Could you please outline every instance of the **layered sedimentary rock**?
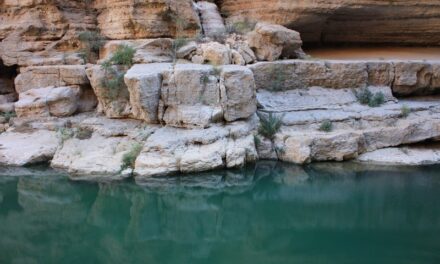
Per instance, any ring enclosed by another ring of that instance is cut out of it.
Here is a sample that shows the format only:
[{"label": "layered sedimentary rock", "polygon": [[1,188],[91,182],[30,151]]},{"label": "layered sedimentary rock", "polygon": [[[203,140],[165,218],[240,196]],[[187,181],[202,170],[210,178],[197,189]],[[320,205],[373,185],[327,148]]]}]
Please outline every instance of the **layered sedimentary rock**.
[{"label": "layered sedimentary rock", "polygon": [[227,25],[245,21],[256,22],[266,22],[284,25],[301,33],[302,39],[306,42],[325,43],[385,43],[408,44],[421,44],[440,45],[440,36],[438,28],[440,28],[440,3],[436,1],[410,1],[406,0],[388,1],[366,0],[346,0],[328,1],[324,0],[314,1],[300,1],[282,0],[274,1],[258,0],[254,1],[242,0],[219,0],[220,11],[226,15]]},{"label": "layered sedimentary rock", "polygon": [[74,0],[76,1],[36,1],[18,2],[8,1],[0,3],[0,57],[6,65],[22,65],[26,66],[37,65],[82,64],[83,60],[78,55],[84,45],[78,39],[79,33],[85,31],[99,31],[105,39],[132,39],[170,37],[194,37],[201,31],[199,17],[191,0],[176,1],[172,0],[151,0],[142,2],[131,0],[107,0],[85,1]]},{"label": "layered sedimentary rock", "polygon": [[402,61],[398,60],[388,61],[344,61],[287,60],[270,63],[261,62],[248,66],[254,73],[257,89],[261,89],[277,91],[296,89],[315,86],[327,88],[363,88],[369,86],[390,86],[396,96],[422,95],[437,94],[440,88],[440,79],[439,72],[440,62],[436,61]]},{"label": "layered sedimentary rock", "polygon": [[133,109],[134,117],[153,124],[158,122],[177,127],[206,127],[213,123],[224,121],[230,122],[247,118],[254,114],[256,110],[255,86],[252,72],[245,67],[229,65],[218,68],[208,65],[178,64],[174,66],[170,64],[141,64],[135,66],[126,73],[125,79],[130,95],[130,102]]},{"label": "layered sedimentary rock", "polygon": [[164,175],[179,172],[190,172],[203,171],[226,167],[230,168],[242,166],[248,162],[252,162],[258,159],[258,155],[255,148],[252,132],[255,128],[256,124],[255,119],[251,119],[246,122],[240,121],[224,126],[216,125],[206,129],[194,129],[190,130],[184,129],[165,127],[158,130],[151,136],[146,141],[142,151],[137,159],[134,172],[137,180],[141,181],[147,177],[158,175]]},{"label": "layered sedimentary rock", "polygon": [[103,35],[111,39],[126,39],[147,38],[170,37],[193,37],[200,31],[200,21],[191,0],[152,0],[146,1],[122,0],[97,0],[95,6],[99,11],[98,20],[98,26]]},{"label": "layered sedimentary rock", "polygon": [[96,28],[96,22],[94,9],[89,6],[87,1],[2,1],[0,5],[0,56],[6,65],[11,65],[15,64],[22,65],[63,64],[67,63],[78,64],[81,60],[75,56],[71,56],[73,51],[78,50],[80,44],[77,38],[77,32]]}]

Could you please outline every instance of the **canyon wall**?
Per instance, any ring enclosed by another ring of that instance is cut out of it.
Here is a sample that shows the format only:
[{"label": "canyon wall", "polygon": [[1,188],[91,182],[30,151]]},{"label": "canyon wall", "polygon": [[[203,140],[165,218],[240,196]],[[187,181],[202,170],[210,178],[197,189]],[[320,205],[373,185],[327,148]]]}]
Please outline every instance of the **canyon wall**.
[{"label": "canyon wall", "polygon": [[292,0],[218,0],[220,8],[228,23],[233,24],[247,19],[251,22],[256,21],[264,21],[284,25],[301,33],[302,38],[305,42],[326,44],[345,43],[382,43],[440,45],[440,2],[433,0],[420,1],[402,0],[385,1],[381,0],[335,0],[331,1],[323,0],[308,1]]}]

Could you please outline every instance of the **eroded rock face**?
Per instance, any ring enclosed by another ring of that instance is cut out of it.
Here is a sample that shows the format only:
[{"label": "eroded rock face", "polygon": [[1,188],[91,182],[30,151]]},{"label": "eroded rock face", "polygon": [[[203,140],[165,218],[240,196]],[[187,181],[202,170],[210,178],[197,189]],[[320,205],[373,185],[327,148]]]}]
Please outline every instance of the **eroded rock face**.
[{"label": "eroded rock face", "polygon": [[255,27],[254,31],[250,32],[247,37],[249,45],[255,52],[258,59],[262,61],[273,61],[282,58],[298,58],[301,50],[302,41],[298,32],[291,30],[279,25],[263,23],[258,23]]},{"label": "eroded rock face", "polygon": [[47,87],[45,88],[32,89],[19,94],[19,100],[14,105],[18,117],[36,117],[55,116],[60,117],[69,116],[73,114],[77,111],[79,106],[80,90],[78,87]]},{"label": "eroded rock face", "polygon": [[91,138],[85,139],[72,138],[65,141],[55,154],[51,163],[51,167],[65,169],[70,173],[79,177],[85,175],[89,177],[98,175],[102,178],[111,178],[111,179],[124,177],[120,174],[121,170],[122,160],[123,155],[129,151],[135,142],[126,137],[104,137],[98,134],[94,134]]},{"label": "eroded rock face", "polygon": [[304,1],[281,0],[275,1],[257,0],[253,1],[243,0],[220,0],[219,4],[222,12],[229,15],[226,20],[227,24],[232,24],[243,21],[277,23],[288,27],[301,33],[302,39],[306,42],[326,44],[333,43],[368,43],[425,44],[438,45],[440,38],[438,30],[440,23],[440,3],[432,0],[423,2],[402,0],[393,2],[368,0]]},{"label": "eroded rock face", "polygon": [[[98,101],[98,112],[105,113],[106,116],[112,118],[123,118],[131,116],[131,109],[129,93],[127,88],[122,79],[119,85],[115,85],[115,87],[107,87],[103,84],[105,79],[109,78],[104,69],[99,65],[95,65],[88,68],[86,72]],[[112,66],[118,72],[126,70],[118,67],[119,66]]]},{"label": "eroded rock face", "polygon": [[215,126],[205,129],[193,129],[189,130],[169,127],[165,127],[158,130],[148,138],[140,155],[137,159],[134,172],[137,181],[141,181],[146,178],[156,175],[164,175],[177,172],[188,172],[203,171],[223,167],[238,167],[242,166],[247,162],[255,161],[258,157],[255,147],[253,137],[251,131],[255,129],[255,121],[251,120],[247,122],[238,122],[225,126]]},{"label": "eroded rock face", "polygon": [[177,1],[173,0],[151,0],[147,2],[141,2],[130,0],[107,0],[105,1],[97,1],[96,6],[99,12],[98,19],[98,25],[103,35],[111,39],[124,39],[147,38],[170,37],[192,37],[196,35],[200,29],[200,22],[191,0],[181,0]]},{"label": "eroded rock face", "polygon": [[36,66],[21,68],[20,73],[15,79],[15,87],[17,92],[21,93],[31,89],[48,87],[51,86],[59,87],[64,86],[77,86],[88,85],[89,83],[87,78],[85,66],[79,65],[60,65],[58,66]]},{"label": "eroded rock face", "polygon": [[0,4],[0,56],[6,65],[43,65],[66,64],[81,64],[81,59],[74,55],[80,45],[77,38],[78,32],[82,31],[86,28],[92,30],[96,28],[95,12],[93,8],[90,4],[83,1],[2,1]]},{"label": "eroded rock face", "polygon": [[45,130],[36,130],[36,131],[24,133],[16,132],[7,132],[0,134],[0,164],[10,166],[21,166],[50,161],[54,155],[58,145],[58,140],[56,132]]},{"label": "eroded rock face", "polygon": [[390,148],[385,148],[370,152],[360,155],[357,159],[358,161],[372,163],[376,164],[391,165],[409,165],[416,166],[425,165],[440,164],[440,152],[438,144],[433,143],[429,145],[412,145],[400,147]]},{"label": "eroded rock face", "polygon": [[252,73],[247,67],[229,65],[216,68],[209,65],[181,64],[148,64],[146,65],[136,65],[128,71],[124,79],[130,92],[130,102],[132,106],[134,116],[150,123],[162,122],[175,127],[207,127],[212,123],[224,120],[230,122],[240,119],[248,118],[256,112],[255,86]]},{"label": "eroded rock face", "polygon": [[434,61],[428,62],[392,60],[394,61],[337,61],[333,60],[321,61],[285,60],[286,61],[268,62],[262,62],[247,66],[254,72],[257,89],[264,89],[274,91],[280,91],[317,86],[325,88],[360,88],[370,86],[385,86],[392,87],[393,94],[397,96],[426,95],[438,93],[440,85],[440,67],[439,62]]}]

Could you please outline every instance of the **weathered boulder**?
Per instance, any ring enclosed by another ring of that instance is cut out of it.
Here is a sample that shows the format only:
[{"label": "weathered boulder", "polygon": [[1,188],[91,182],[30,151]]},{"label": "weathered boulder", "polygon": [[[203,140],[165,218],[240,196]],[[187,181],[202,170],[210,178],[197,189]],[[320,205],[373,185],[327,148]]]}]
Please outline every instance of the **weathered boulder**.
[{"label": "weathered boulder", "polygon": [[407,95],[418,95],[438,93],[440,90],[440,62],[420,62],[402,61],[400,62],[395,62],[395,80],[393,84],[393,91],[395,94],[404,96]]},{"label": "weathered boulder", "polygon": [[63,117],[72,115],[78,110],[80,90],[78,87],[47,87],[43,88],[31,89],[19,94],[19,100],[14,105],[18,117],[31,117],[52,116]]},{"label": "weathered boulder", "polygon": [[15,82],[15,88],[18,93],[21,93],[31,89],[48,87],[51,86],[59,87],[64,86],[71,86],[78,85],[76,86],[88,85],[89,83],[87,78],[85,66],[81,65],[59,65],[57,66],[34,66],[22,68],[20,70],[20,74],[16,77]]},{"label": "weathered boulder", "polygon": [[250,117],[256,110],[255,86],[252,73],[247,67],[229,65],[219,68],[208,65],[192,64],[177,64],[173,68],[172,64],[148,64],[146,65],[136,65],[127,72],[125,79],[130,95],[130,100],[134,117],[153,123],[161,122],[176,127],[207,127],[213,123],[225,120],[229,122]]},{"label": "weathered boulder", "polygon": [[221,101],[224,113],[224,119],[229,122],[249,117],[256,112],[256,100],[255,83],[253,75],[251,71],[244,67],[238,66],[230,65],[222,67],[222,72],[221,74],[222,80],[220,88],[221,90]]},{"label": "weathered boulder", "polygon": [[302,42],[299,33],[279,25],[263,23],[258,23],[253,31],[249,33],[247,37],[250,48],[254,50],[258,60],[265,61],[273,61],[282,58],[298,58],[298,54],[301,50]]},{"label": "weathered boulder", "polygon": [[[88,68],[86,72],[98,101],[98,112],[106,113],[104,114],[110,118],[123,118],[131,116],[131,109],[129,93],[123,79],[123,75],[125,70],[122,66],[112,66],[116,73],[116,76],[112,75],[110,78],[108,73],[99,65],[95,65]],[[103,82],[111,78],[114,84],[110,87]]]},{"label": "weathered boulder", "polygon": [[149,123],[158,123],[158,110],[161,93],[162,83],[162,76],[164,73],[172,70],[171,64],[143,64],[141,65],[136,65],[128,71],[124,78],[130,94],[130,102],[134,119],[135,118],[143,120]]},{"label": "weathered boulder", "polygon": [[200,45],[201,52],[204,59],[204,62],[206,62],[213,65],[226,65],[231,64],[231,50],[226,45],[218,43],[219,42],[207,42],[209,43],[204,43]]},{"label": "weathered boulder", "polygon": [[104,137],[95,133],[89,138],[85,139],[73,138],[65,140],[60,148],[56,152],[50,165],[55,168],[65,169],[72,175],[72,179],[78,177],[82,179],[85,179],[99,176],[100,179],[117,179],[128,176],[120,173],[121,172],[122,156],[130,150],[135,142],[126,137]]},{"label": "weathered boulder", "polygon": [[23,166],[42,162],[46,162],[52,159],[58,146],[58,141],[56,132],[45,130],[38,130],[26,133],[12,132],[5,132],[0,135],[0,165],[15,166]]}]

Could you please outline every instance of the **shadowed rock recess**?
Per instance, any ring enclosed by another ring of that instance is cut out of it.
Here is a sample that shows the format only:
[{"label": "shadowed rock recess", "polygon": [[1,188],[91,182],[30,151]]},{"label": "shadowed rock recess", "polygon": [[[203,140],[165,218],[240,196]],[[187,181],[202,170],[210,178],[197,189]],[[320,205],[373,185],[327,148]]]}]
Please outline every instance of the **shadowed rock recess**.
[{"label": "shadowed rock recess", "polygon": [[302,51],[303,42],[338,43],[387,43],[440,45],[440,5],[434,1],[331,1],[259,1],[223,0],[219,1],[163,0],[137,1],[103,1],[0,1],[0,166],[22,166],[45,162],[56,168],[68,171],[73,179],[103,180],[133,177],[140,183],[156,176],[239,167],[259,159],[270,159],[302,164],[310,162],[356,160],[363,162],[414,165],[440,163],[437,141],[440,135],[440,60],[315,60]]}]

